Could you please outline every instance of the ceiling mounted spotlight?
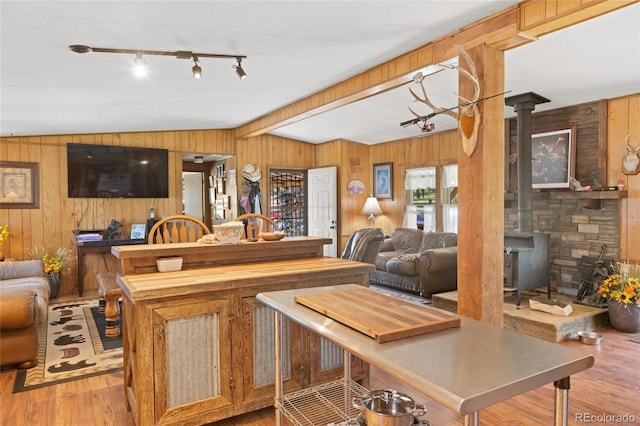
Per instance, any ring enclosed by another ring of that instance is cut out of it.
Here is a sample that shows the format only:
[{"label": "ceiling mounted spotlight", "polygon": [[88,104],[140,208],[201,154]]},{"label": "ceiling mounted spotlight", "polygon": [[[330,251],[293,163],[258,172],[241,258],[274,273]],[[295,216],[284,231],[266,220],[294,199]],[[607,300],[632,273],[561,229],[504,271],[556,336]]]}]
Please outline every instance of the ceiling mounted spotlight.
[{"label": "ceiling mounted spotlight", "polygon": [[146,61],[143,58],[141,54],[136,54],[136,58],[134,61],[134,72],[136,76],[141,77],[147,76],[146,75],[148,70]]},{"label": "ceiling mounted spotlight", "polygon": [[246,78],[247,74],[246,73],[243,69],[241,65],[241,57],[237,57],[237,65],[233,66],[233,67],[236,71],[236,73],[240,79],[242,79]]},{"label": "ceiling mounted spotlight", "polygon": [[104,48],[92,47],[84,45],[70,45],[69,49],[73,52],[81,54],[93,52],[100,53],[132,54],[136,55],[136,64],[140,61],[146,65],[142,59],[142,55],[172,56],[178,59],[193,59],[194,63],[192,70],[194,78],[198,79],[202,77],[202,69],[200,63],[200,59],[205,58],[235,59],[239,65],[232,67],[236,70],[236,74],[242,79],[246,77],[246,73],[241,66],[241,60],[247,56],[241,55],[213,54],[205,53],[196,53],[189,51],[166,51],[146,50],[124,49]]},{"label": "ceiling mounted spotlight", "polygon": [[200,65],[199,64],[198,57],[194,55],[193,58],[194,62],[194,66],[192,68],[193,77],[196,79],[200,79],[202,76],[202,70]]}]

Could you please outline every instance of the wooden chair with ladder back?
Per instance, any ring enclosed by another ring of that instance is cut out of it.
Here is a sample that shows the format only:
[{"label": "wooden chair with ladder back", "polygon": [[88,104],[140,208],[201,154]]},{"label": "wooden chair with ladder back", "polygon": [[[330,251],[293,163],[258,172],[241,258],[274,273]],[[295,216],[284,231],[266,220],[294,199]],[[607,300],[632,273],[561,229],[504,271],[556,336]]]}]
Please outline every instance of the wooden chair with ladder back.
[{"label": "wooden chair with ladder back", "polygon": [[236,220],[244,223],[245,227],[244,232],[244,238],[248,240],[257,240],[261,232],[275,232],[279,231],[279,228],[272,218],[264,215],[256,213],[247,213],[237,217]]},{"label": "wooden chair with ladder back", "polygon": [[151,228],[148,237],[148,244],[154,244],[188,242],[196,242],[205,235],[212,233],[204,222],[194,217],[183,215],[172,215],[161,219]]}]

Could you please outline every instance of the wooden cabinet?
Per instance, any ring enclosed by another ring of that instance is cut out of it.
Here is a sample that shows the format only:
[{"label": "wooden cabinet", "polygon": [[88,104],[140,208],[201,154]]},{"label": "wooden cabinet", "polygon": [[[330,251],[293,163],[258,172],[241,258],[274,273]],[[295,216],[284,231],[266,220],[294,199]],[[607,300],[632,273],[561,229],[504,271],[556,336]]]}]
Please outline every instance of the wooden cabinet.
[{"label": "wooden cabinet", "polygon": [[[213,255],[217,249],[229,253],[228,246],[208,247],[193,244],[191,254],[188,245],[180,245],[179,250],[189,266],[185,270],[165,273],[149,272],[153,256],[163,257],[163,249],[175,253],[177,244],[141,247],[137,250],[125,247],[115,248],[125,274],[116,278],[123,291],[123,332],[125,397],[138,425],[176,425],[209,423],[250,411],[273,405],[275,372],[274,311],[256,300],[256,295],[261,292],[349,283],[367,285],[372,265],[333,258],[313,257],[298,259],[285,245],[270,244],[268,252],[274,260],[252,263],[227,263],[233,260],[223,257],[222,264],[212,266],[212,257],[203,256],[203,251]],[[293,322],[285,321],[282,326],[283,348],[288,348],[283,356],[284,389],[291,391],[341,376],[341,365],[336,365],[336,351],[325,344],[316,344],[319,340]],[[353,370],[366,379],[366,371],[361,363],[356,363]],[[259,244],[248,246],[243,254],[255,247],[264,252],[267,246]],[[296,240],[302,247],[315,239],[308,238],[304,241]],[[325,240],[316,239],[320,246]]]},{"label": "wooden cabinet", "polygon": [[233,344],[231,325],[233,305],[230,297],[214,297],[210,299],[188,298],[176,301],[168,306],[152,307],[151,312],[153,323],[153,350],[154,382],[155,422],[159,424],[170,423],[177,419],[189,417],[198,418],[202,413],[218,411],[232,412],[234,403],[233,389],[234,385],[232,352]]}]

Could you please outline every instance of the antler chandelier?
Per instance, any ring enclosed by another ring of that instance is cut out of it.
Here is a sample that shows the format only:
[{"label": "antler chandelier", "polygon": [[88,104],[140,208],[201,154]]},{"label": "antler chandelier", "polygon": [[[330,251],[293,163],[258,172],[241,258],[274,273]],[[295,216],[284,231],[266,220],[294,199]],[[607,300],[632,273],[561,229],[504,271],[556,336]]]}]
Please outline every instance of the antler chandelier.
[{"label": "antler chandelier", "polygon": [[244,55],[212,54],[208,53],[197,53],[189,51],[163,51],[149,50],[123,49],[92,47],[83,45],[72,45],[68,47],[73,52],[81,54],[93,52],[100,53],[131,54],[136,55],[135,65],[144,68],[145,64],[142,55],[172,56],[178,59],[185,59],[193,61],[192,73],[194,78],[199,79],[202,77],[202,68],[200,62],[200,58],[210,58],[235,59],[238,63],[233,66],[239,78],[244,79],[247,75],[241,64],[242,60],[248,57]]}]

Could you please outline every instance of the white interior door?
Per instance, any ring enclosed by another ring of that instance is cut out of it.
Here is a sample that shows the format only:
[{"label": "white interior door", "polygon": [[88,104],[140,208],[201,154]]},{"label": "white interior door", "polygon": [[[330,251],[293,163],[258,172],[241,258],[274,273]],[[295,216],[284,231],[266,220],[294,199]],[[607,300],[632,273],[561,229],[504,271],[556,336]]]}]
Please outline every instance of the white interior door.
[{"label": "white interior door", "polygon": [[337,258],[337,168],[334,166],[308,170],[308,235],[331,238],[334,244],[324,246],[324,256]]},{"label": "white interior door", "polygon": [[204,220],[204,197],[203,186],[204,174],[200,172],[182,172],[183,184],[183,206],[184,214],[190,216],[203,220]]}]

